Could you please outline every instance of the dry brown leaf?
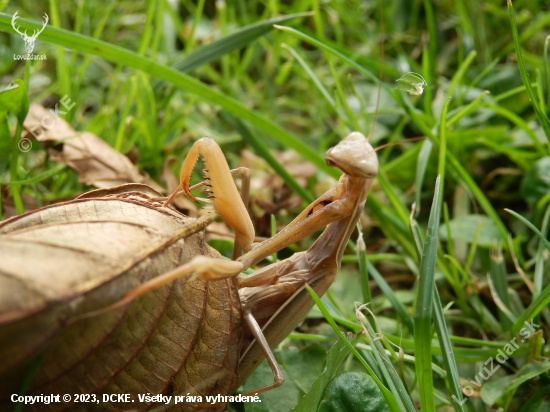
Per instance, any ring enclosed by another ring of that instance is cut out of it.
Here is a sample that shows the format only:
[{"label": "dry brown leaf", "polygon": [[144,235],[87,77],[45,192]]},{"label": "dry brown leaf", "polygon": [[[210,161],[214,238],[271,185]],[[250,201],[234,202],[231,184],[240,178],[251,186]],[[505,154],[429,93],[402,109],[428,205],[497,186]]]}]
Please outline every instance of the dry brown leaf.
[{"label": "dry brown leaf", "polygon": [[[45,207],[0,223],[0,380],[0,411],[8,406],[11,394],[18,392],[32,362],[42,352],[44,356],[26,395],[67,394],[94,393],[101,401],[103,394],[123,393],[132,394],[133,403],[101,403],[101,410],[146,410],[151,406],[139,402],[136,394],[193,395],[228,395],[236,376],[242,331],[239,296],[230,279],[213,282],[180,279],[143,295],[124,307],[68,324],[70,318],[103,308],[119,300],[124,293],[148,280],[187,262],[196,254],[222,257],[205,243],[203,229],[212,218],[197,221],[147,199],[161,194],[143,185],[132,184],[110,190],[100,189],[72,201]],[[37,403],[34,410],[62,410],[72,405],[77,409],[80,404],[57,402],[48,405]],[[221,402],[208,411],[219,410],[225,407]],[[178,407],[171,410],[192,410]]]},{"label": "dry brown leaf", "polygon": [[42,142],[51,142],[62,141],[63,147],[61,151],[54,148],[50,149],[51,159],[58,162],[64,162],[80,174],[78,181],[101,188],[108,188],[127,183],[141,183],[146,184],[161,192],[164,190],[146,174],[142,175],[136,166],[124,155],[117,151],[93,133],[87,132],[76,132],[64,119],[56,118],[54,114],[39,104],[32,104],[24,123],[24,128],[27,133],[24,137],[29,139],[33,137]]}]

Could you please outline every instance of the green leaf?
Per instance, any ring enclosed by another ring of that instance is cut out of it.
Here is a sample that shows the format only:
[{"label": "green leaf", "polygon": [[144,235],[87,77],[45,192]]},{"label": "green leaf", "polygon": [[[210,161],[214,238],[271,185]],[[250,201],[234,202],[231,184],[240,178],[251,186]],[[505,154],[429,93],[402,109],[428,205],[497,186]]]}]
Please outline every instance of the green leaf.
[{"label": "green leaf", "polygon": [[327,353],[321,345],[315,343],[300,349],[293,347],[287,349],[280,352],[279,361],[284,368],[285,377],[286,381],[292,381],[300,390],[304,394],[310,390],[312,384],[319,375],[323,367]]},{"label": "green leaf", "polygon": [[335,377],[330,383],[323,395],[323,399],[317,411],[320,412],[388,412],[389,410],[382,394],[375,382],[368,374],[361,372],[343,372]]},{"label": "green leaf", "polygon": [[336,373],[344,359],[348,356],[349,350],[344,342],[340,338],[333,346],[328,353],[321,373],[315,380],[311,386],[310,390],[304,396],[292,411],[293,412],[306,412],[317,409],[317,407],[321,401],[324,390]]},{"label": "green leaf", "polygon": [[[503,242],[497,226],[492,219],[491,219],[486,216],[473,214],[450,220],[449,224],[453,239],[451,240],[461,240],[470,243],[474,241],[479,224],[481,223],[482,227],[478,237],[477,244],[480,246],[489,247]],[[444,227],[441,227],[439,231],[440,239],[446,241],[447,239],[447,232]]]},{"label": "green leaf", "polygon": [[423,77],[419,74],[411,72],[405,74],[395,82],[397,82],[396,90],[404,91],[411,95],[417,96],[422,94],[427,84]]},{"label": "green leaf", "polygon": [[483,385],[480,392],[481,398],[487,405],[492,405],[498,401],[504,396],[512,391],[513,391],[523,383],[545,372],[550,369],[550,360],[546,360],[542,362],[533,362],[522,367],[517,373],[500,378],[490,380]]},{"label": "green leaf", "polygon": [[29,106],[29,101],[24,83],[22,80],[17,80],[13,82],[6,88],[0,92],[0,112],[10,112],[15,115],[20,125],[22,125],[28,112]]},{"label": "green leaf", "polygon": [[525,173],[521,182],[520,189],[520,193],[523,199],[528,203],[532,205],[536,204],[543,196],[550,192],[550,181],[547,176],[550,176],[550,157],[543,157],[535,162],[532,168]]},{"label": "green leaf", "polygon": [[216,59],[232,51],[243,47],[272,30],[274,24],[280,24],[299,17],[309,16],[313,13],[307,12],[278,17],[261,21],[238,29],[204,46],[197,48],[180,60],[174,63],[172,67],[184,73],[186,73],[200,66]]}]

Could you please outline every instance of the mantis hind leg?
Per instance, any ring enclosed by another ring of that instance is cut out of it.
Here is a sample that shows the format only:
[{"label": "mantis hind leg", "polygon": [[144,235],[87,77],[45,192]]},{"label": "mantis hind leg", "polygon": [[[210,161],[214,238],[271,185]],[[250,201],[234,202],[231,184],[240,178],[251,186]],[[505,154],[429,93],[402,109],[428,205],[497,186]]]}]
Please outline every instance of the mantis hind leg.
[{"label": "mantis hind leg", "polygon": [[245,310],[243,316],[250,330],[257,342],[266,358],[274,376],[274,382],[270,384],[252,391],[245,392],[240,396],[252,396],[278,387],[284,383],[284,377],[281,369],[273,353],[261,328],[252,314],[249,310]]}]

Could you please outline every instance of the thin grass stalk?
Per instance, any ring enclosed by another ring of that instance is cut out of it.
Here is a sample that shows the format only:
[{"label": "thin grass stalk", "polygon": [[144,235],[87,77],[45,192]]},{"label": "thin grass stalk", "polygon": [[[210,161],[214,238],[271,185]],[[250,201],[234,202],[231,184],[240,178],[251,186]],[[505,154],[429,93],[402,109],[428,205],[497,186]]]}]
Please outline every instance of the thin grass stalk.
[{"label": "thin grass stalk", "polygon": [[440,119],[438,130],[439,140],[439,151],[438,174],[440,176],[441,184],[441,191],[444,192],[445,173],[446,161],[447,146],[446,131],[446,120],[449,101],[450,103],[451,98],[449,97],[444,104]]},{"label": "thin grass stalk", "polygon": [[420,213],[421,205],[421,197],[422,187],[424,182],[424,178],[433,145],[433,143],[429,140],[425,140],[422,144],[421,149],[419,153],[416,167],[415,184],[415,206],[416,214]]},{"label": "thin grass stalk", "polygon": [[510,304],[507,291],[508,287],[508,279],[502,251],[498,248],[491,250],[490,261],[490,268],[488,280],[490,282],[490,286],[494,286],[494,300],[497,302],[499,319],[503,328],[505,331],[509,330],[515,319],[511,321],[509,316],[510,312]]},{"label": "thin grass stalk", "polygon": [[441,203],[441,175],[436,180],[435,192],[429,219],[425,243],[423,249],[418,288],[416,298],[416,305],[414,315],[414,328],[415,356],[417,360],[415,366],[419,387],[422,409],[426,412],[435,412],[433,380],[431,370],[431,326],[433,306],[433,300],[434,278],[437,255],[437,245]]},{"label": "thin grass stalk", "polygon": [[363,237],[362,231],[360,229],[357,242],[357,256],[359,268],[360,277],[362,293],[363,301],[366,304],[371,302],[372,298],[369,283],[369,279],[367,266],[367,262],[366,247]]},{"label": "thin grass stalk", "polygon": [[448,387],[453,401],[452,404],[456,412],[464,412],[463,403],[463,398],[460,381],[460,376],[454,354],[454,349],[450,339],[438,290],[434,288],[433,300],[434,310],[434,322],[435,328],[441,349],[443,362],[447,377]]},{"label": "thin grass stalk", "polygon": [[195,36],[195,32],[199,22],[205,4],[205,0],[199,0],[197,5],[195,9],[195,12],[193,16],[193,22],[189,36],[185,45],[185,52],[188,53],[192,50],[196,41]]},{"label": "thin grass stalk", "polygon": [[549,108],[549,112],[548,115],[550,115],[550,74],[548,58],[548,52],[550,45],[550,35],[548,35],[545,40],[543,56],[544,60],[544,70],[546,82],[547,94],[547,107]]},{"label": "thin grass stalk", "polygon": [[[61,88],[61,94],[63,95],[72,96],[71,87],[71,75],[68,68],[64,48],[59,45],[55,47],[57,56],[56,63],[57,78]],[[59,28],[61,27],[60,18],[57,0],[49,0],[49,8],[51,19],[51,23],[53,27]],[[66,116],[67,121],[71,120],[73,116],[69,110]],[[44,37],[42,32],[41,39]]]}]

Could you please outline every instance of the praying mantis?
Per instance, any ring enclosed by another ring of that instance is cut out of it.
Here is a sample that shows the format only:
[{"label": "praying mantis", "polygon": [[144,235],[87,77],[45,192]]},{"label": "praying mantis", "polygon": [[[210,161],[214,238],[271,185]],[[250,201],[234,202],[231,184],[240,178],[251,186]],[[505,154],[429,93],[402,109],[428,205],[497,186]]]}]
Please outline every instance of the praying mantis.
[{"label": "praying mantis", "polygon": [[[320,296],[333,284],[346,245],[363,209],[372,180],[379,171],[375,151],[362,134],[355,131],[327,152],[326,162],[344,172],[335,186],[311,204],[285,228],[269,240],[253,245],[254,232],[247,210],[246,171],[230,171],[220,148],[212,139],[204,138],[196,142],[183,163],[180,188],[194,201],[188,182],[201,153],[205,164],[205,181],[198,186],[207,186],[208,201],[235,231],[234,260],[224,260],[204,242],[204,229],[215,217],[211,211],[194,221],[180,216],[168,205],[180,189],[167,199],[143,185],[91,192],[74,201],[62,205],[64,216],[44,221],[44,215],[56,213],[56,206],[32,212],[0,224],[0,249],[8,242],[27,243],[29,234],[80,224],[76,213],[94,207],[94,224],[86,229],[92,238],[78,241],[94,241],[95,228],[107,230],[98,206],[121,207],[119,227],[139,236],[132,226],[141,225],[141,230],[153,232],[154,222],[167,218],[174,233],[154,233],[149,244],[134,251],[118,267],[105,269],[98,262],[97,271],[101,281],[90,280],[72,290],[46,297],[44,305],[26,306],[18,300],[0,307],[0,335],[10,333],[10,338],[0,339],[0,358],[7,361],[19,342],[41,333],[42,341],[27,349],[29,358],[44,352],[44,359],[37,372],[39,384],[30,384],[30,393],[80,393],[94,399],[103,393],[129,393],[136,400],[137,394],[192,395],[179,405],[170,404],[174,410],[223,410],[225,403],[212,405],[204,402],[205,395],[230,395],[265,356],[274,374],[274,383],[242,395],[253,395],[282,385],[284,378],[270,348],[277,344],[304,318],[313,303],[303,288],[309,283]],[[325,226],[325,230],[310,249],[245,276],[240,274],[266,257]],[[127,409],[148,410],[155,404],[140,402],[130,403],[98,403],[101,409]],[[0,370],[0,383],[19,375],[12,369],[25,363],[10,361],[13,367]],[[231,176],[233,172],[241,173],[245,183],[242,198],[238,193]],[[50,405],[55,411],[78,406],[72,402]],[[71,360],[59,359],[63,351],[79,352]],[[31,281],[23,275],[15,274],[17,281]],[[165,249],[169,249],[169,259],[161,259]],[[130,204],[135,215],[123,212]],[[86,408],[99,407],[94,402]]]}]

